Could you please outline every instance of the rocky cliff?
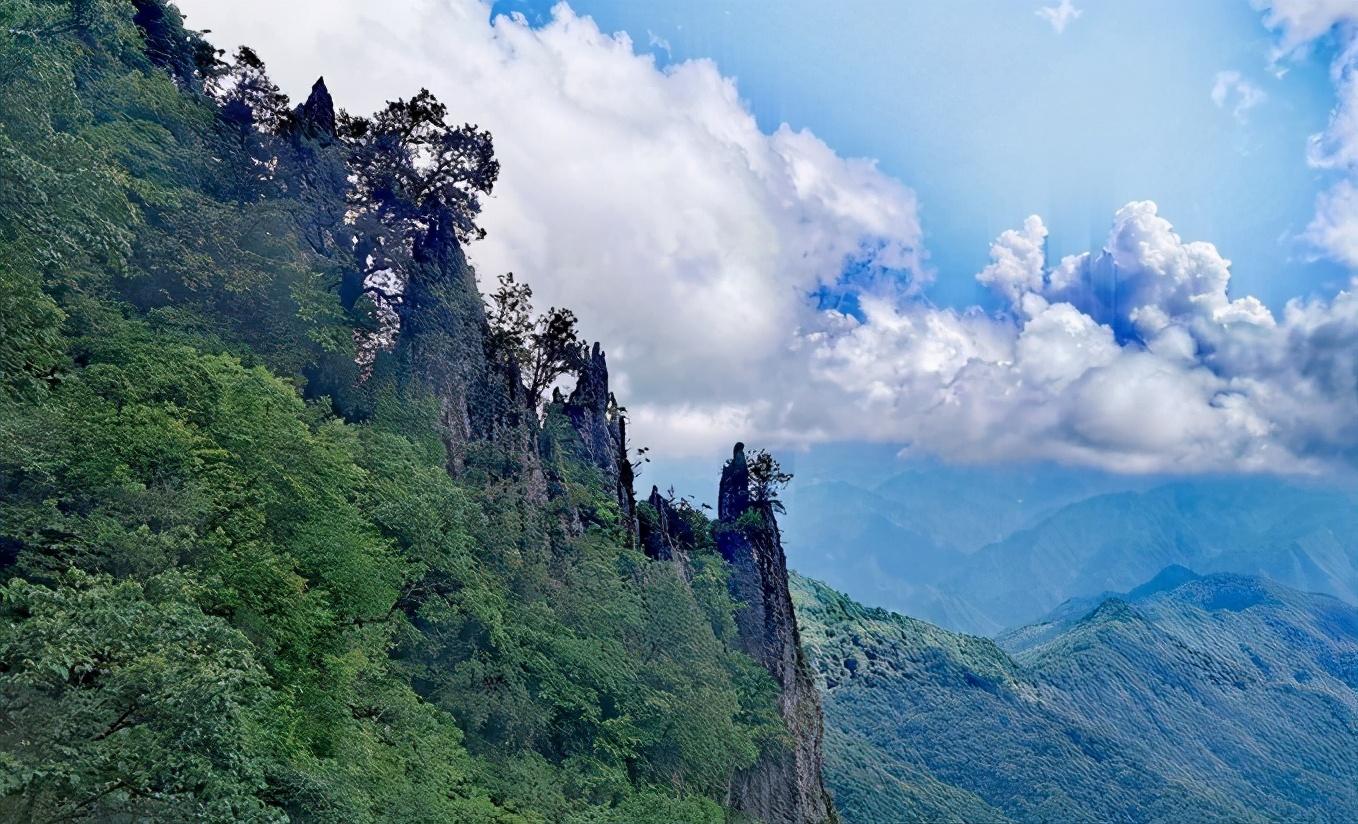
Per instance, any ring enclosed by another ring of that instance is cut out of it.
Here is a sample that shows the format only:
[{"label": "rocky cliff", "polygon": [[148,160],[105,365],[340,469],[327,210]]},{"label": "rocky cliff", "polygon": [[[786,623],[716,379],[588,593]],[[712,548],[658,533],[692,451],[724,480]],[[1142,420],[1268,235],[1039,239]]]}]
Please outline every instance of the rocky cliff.
[{"label": "rocky cliff", "polygon": [[[548,481],[555,464],[549,452],[560,444],[552,437],[540,437],[537,413],[514,366],[500,362],[488,348],[489,329],[475,275],[464,254],[450,216],[435,217],[428,230],[414,241],[408,278],[400,304],[395,356],[404,364],[402,373],[434,397],[450,474],[461,475],[473,460],[481,470],[517,484],[529,502],[545,503],[561,485]],[[742,606],[736,615],[740,647],[768,671],[780,689],[779,710],[790,732],[785,746],[765,752],[757,763],[734,778],[728,796],[732,808],[768,824],[801,824],[836,820],[821,778],[821,708],[800,643],[788,587],[786,563],[771,502],[751,499],[744,448],[740,443],[722,472],[715,543],[730,567],[730,594]],[[606,356],[598,343],[583,353],[575,371],[576,385],[567,398],[556,392],[547,412],[569,423],[571,448],[593,471],[617,505],[617,525],[626,538],[653,559],[674,563],[687,578],[687,559],[697,540],[693,524],[653,487],[645,519],[639,519],[624,416],[610,388]],[[296,146],[319,158],[335,131],[335,117],[328,90],[318,81],[309,100],[295,112]],[[579,530],[590,517],[575,511],[566,528]]]},{"label": "rocky cliff", "polygon": [[687,521],[670,501],[662,495],[657,486],[653,486],[646,502],[654,512],[653,517],[647,520],[641,530],[643,551],[650,557],[656,560],[675,562],[687,576],[687,563],[690,550],[695,545],[696,537],[692,524]]},{"label": "rocky cliff", "polygon": [[[0,743],[0,821],[369,820],[500,822],[751,822],[729,808],[732,775],[786,739],[776,690],[735,629],[727,563],[716,551],[712,519],[686,500],[635,504],[623,412],[610,393],[602,348],[580,351],[574,332],[533,320],[526,289],[484,304],[463,246],[481,235],[475,220],[499,170],[488,132],[450,124],[443,104],[423,90],[368,117],[341,112],[321,81],[294,107],[246,47],[230,59],[184,26],[169,0],[7,3],[0,32],[0,178],[18,195],[0,198],[0,325],[15,318],[21,335],[0,334],[0,699],[7,711]],[[746,811],[802,808],[787,772],[738,793]],[[568,366],[576,389],[540,407],[540,391]],[[652,561],[636,547],[642,512]]]},{"label": "rocky cliff", "polygon": [[[398,326],[377,334],[393,337],[400,381],[417,381],[439,406],[438,425],[447,454],[447,467],[454,476],[461,475],[474,453],[492,476],[520,481],[529,501],[540,504],[546,500],[546,487],[537,446],[538,416],[515,364],[494,356],[488,347],[489,327],[474,270],[468,262],[457,234],[457,219],[449,205],[427,204],[426,226],[409,241],[409,260],[402,265],[405,282],[395,284],[394,295],[384,293]],[[360,239],[355,261],[346,264],[340,250],[343,246],[344,193],[348,185],[333,99],[323,80],[316,81],[306,101],[293,110],[283,126],[298,174],[293,182],[296,197],[309,208],[300,210],[297,229],[316,253],[330,254],[341,264],[339,294],[341,304],[351,311],[361,296],[373,292],[393,292],[393,285],[364,271],[371,244]]]},{"label": "rocky cliff", "polygon": [[634,473],[627,451],[626,420],[609,388],[606,356],[597,342],[582,358],[576,376],[576,386],[561,408],[581,440],[585,460],[599,471],[618,504],[620,525],[633,544],[637,533],[637,514],[633,487]]},{"label": "rocky cliff", "polygon": [[779,709],[791,735],[785,747],[763,753],[755,765],[734,777],[729,804],[735,809],[769,824],[837,821],[832,802],[822,783],[822,715],[810,667],[802,649],[789,590],[787,565],[771,501],[751,499],[748,467],[742,444],[738,443],[722,474],[718,502],[718,520],[715,529],[717,547],[731,567],[729,586],[734,600],[741,605],[735,617],[743,650],[766,668],[780,688]]}]

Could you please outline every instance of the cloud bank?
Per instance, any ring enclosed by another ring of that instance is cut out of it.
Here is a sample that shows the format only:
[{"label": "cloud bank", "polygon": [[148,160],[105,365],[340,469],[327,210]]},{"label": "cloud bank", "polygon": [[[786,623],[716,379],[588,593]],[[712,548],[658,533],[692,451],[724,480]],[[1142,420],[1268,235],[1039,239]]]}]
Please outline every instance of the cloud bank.
[{"label": "cloud bank", "polygon": [[[1347,291],[1327,301],[1293,301],[1277,317],[1255,298],[1230,296],[1230,265],[1210,243],[1183,241],[1150,201],[1119,209],[1102,251],[1048,261],[1046,225],[1037,215],[997,238],[978,280],[997,294],[1000,310],[938,308],[920,296],[927,276],[917,204],[911,191],[866,160],[843,158],[808,130],[760,128],[732,82],[707,60],[660,67],[622,35],[607,35],[562,4],[541,27],[491,12],[480,0],[414,0],[399,14],[378,14],[360,0],[299,0],[282,9],[265,0],[238,0],[227,15],[206,0],[186,0],[193,22],[218,28],[217,41],[255,43],[288,89],[305,89],[320,67],[338,98],[363,111],[427,85],[457,114],[492,130],[504,172],[482,220],[490,235],[468,250],[485,281],[509,270],[534,286],[541,303],[574,307],[586,332],[607,347],[618,393],[631,410],[635,438],[668,456],[711,454],[739,437],[773,445],[872,439],[958,460],[1056,460],[1126,472],[1313,471],[1346,459],[1358,444],[1358,301]],[[1358,188],[1333,188],[1312,226],[1317,239],[1357,259]],[[1278,0],[1268,12],[1286,50],[1296,50],[1334,28],[1351,3],[1329,17]],[[1317,166],[1352,169],[1351,99],[1312,148]],[[845,309],[823,308],[826,294],[849,295]],[[1335,80],[1353,92],[1353,75],[1344,71]]]},{"label": "cloud bank", "polygon": [[1257,299],[1229,297],[1229,264],[1210,243],[1184,242],[1150,202],[1136,202],[1119,209],[1103,251],[1067,257],[1049,266],[1042,251],[1048,229],[1037,216],[999,237],[991,248],[992,263],[977,277],[1005,299],[1005,311],[991,315],[934,308],[916,303],[865,302],[866,318],[816,335],[814,364],[820,378],[838,385],[878,428],[877,437],[906,439],[918,450],[963,459],[1051,459],[1132,472],[1257,471],[1314,472],[1346,457],[1358,439],[1358,302],[1346,291],[1330,301],[1291,302],[1278,319]]}]

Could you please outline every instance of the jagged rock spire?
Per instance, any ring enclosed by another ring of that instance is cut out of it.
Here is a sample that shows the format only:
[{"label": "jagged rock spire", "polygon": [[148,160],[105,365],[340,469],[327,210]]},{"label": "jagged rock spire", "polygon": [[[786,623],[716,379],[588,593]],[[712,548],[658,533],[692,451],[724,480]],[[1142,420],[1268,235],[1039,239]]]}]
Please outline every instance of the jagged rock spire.
[{"label": "jagged rock spire", "polygon": [[306,101],[297,108],[294,113],[297,131],[308,138],[322,142],[335,139],[337,133],[337,123],[334,103],[322,76],[315,82]]},{"label": "jagged rock spire", "polygon": [[669,500],[662,495],[654,484],[647,501],[656,514],[654,525],[644,525],[641,534],[643,551],[650,557],[657,560],[678,562],[687,575],[686,568],[689,550],[695,543],[695,535],[692,525],[682,517]]},{"label": "jagged rock spire", "polygon": [[627,452],[626,420],[609,388],[606,355],[597,341],[582,357],[575,386],[563,409],[582,442],[588,459],[603,475],[606,481],[613,487],[626,534],[632,539],[637,535],[637,528],[632,465]]},{"label": "jagged rock spire", "polygon": [[[823,722],[811,671],[803,652],[789,589],[786,561],[772,504],[752,501],[749,491],[749,469],[742,442],[736,444],[731,458],[723,467],[718,500],[718,521],[715,534],[718,549],[731,567],[728,583],[733,600],[740,605],[735,615],[741,648],[765,668],[780,688],[779,710],[792,738],[787,746],[764,751],[755,765],[735,775],[729,798],[734,809],[762,821],[813,824],[837,821],[821,777]],[[754,509],[755,517],[745,517]]]},{"label": "jagged rock spire", "polygon": [[748,478],[748,468],[743,442],[737,442],[734,447],[732,457],[723,468],[718,495],[718,517],[720,521],[727,522],[735,521],[749,509],[750,500]]},{"label": "jagged rock spire", "polygon": [[619,435],[610,415],[610,398],[606,357],[597,341],[583,356],[576,377],[576,384],[567,401],[565,411],[582,442],[590,462],[604,473],[610,481],[617,481],[617,456]]}]

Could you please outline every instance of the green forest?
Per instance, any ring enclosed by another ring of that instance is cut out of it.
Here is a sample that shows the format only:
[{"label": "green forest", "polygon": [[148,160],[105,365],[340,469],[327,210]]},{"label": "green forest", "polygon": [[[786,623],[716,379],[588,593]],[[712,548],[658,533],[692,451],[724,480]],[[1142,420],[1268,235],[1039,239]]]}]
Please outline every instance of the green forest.
[{"label": "green forest", "polygon": [[[501,277],[501,291],[483,298],[461,251],[481,234],[475,218],[498,173],[491,136],[419,89],[370,116],[337,111],[323,82],[299,106],[282,95],[253,51],[222,52],[191,31],[165,0],[0,0],[0,707],[0,821],[85,821],[724,822],[731,777],[786,741],[775,681],[736,644],[735,609],[709,518],[684,500],[661,507],[687,527],[683,566],[649,557],[637,535],[659,517],[652,503],[631,504],[631,457],[611,472],[578,420],[623,431],[624,411],[584,374],[603,362],[583,347],[569,311],[532,312],[529,273]],[[577,372],[596,398],[547,393],[558,375]]]},{"label": "green forest", "polygon": [[1132,592],[1070,601],[1047,620],[993,640],[951,632],[918,620],[860,604],[819,582],[793,575],[792,586],[806,648],[816,667],[826,714],[825,776],[845,822],[913,821],[996,824],[1054,822],[1335,822],[1354,820],[1358,806],[1358,609],[1337,598],[1294,590],[1263,578],[1230,574],[1199,575],[1173,566]]}]

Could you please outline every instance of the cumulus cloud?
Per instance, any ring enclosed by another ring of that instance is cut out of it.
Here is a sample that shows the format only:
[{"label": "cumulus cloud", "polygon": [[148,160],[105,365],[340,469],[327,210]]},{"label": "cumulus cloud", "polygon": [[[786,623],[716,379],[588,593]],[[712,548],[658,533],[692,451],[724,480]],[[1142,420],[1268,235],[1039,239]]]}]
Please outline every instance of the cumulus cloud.
[{"label": "cumulus cloud", "polygon": [[1083,10],[1074,6],[1072,0],[1061,0],[1057,6],[1041,7],[1034,13],[1048,22],[1056,34],[1061,35],[1070,23],[1077,19],[1083,14]]},{"label": "cumulus cloud", "polygon": [[1218,108],[1229,109],[1234,117],[1242,123],[1247,119],[1247,113],[1266,99],[1267,95],[1261,88],[1247,80],[1236,70],[1225,70],[1216,73],[1210,94],[1212,101]]},{"label": "cumulus cloud", "polygon": [[1279,320],[1256,298],[1229,296],[1229,264],[1210,243],[1183,241],[1151,202],[1136,202],[1119,210],[1102,251],[1068,257],[1048,268],[1035,248],[1047,234],[1040,219],[1030,218],[1021,230],[1002,233],[991,249],[994,263],[977,276],[1006,299],[1006,310],[992,315],[935,308],[920,302],[867,302],[864,319],[814,334],[813,373],[849,396],[863,427],[884,438],[909,441],[912,449],[962,459],[1054,459],[1123,471],[1176,472],[1218,470],[1313,471],[1344,459],[1358,443],[1358,361],[1356,301],[1346,291],[1331,301],[1291,302]]},{"label": "cumulus cloud", "polygon": [[[541,27],[490,13],[480,0],[413,0],[400,15],[379,14],[363,2],[239,0],[228,8],[203,0],[182,0],[197,24],[216,28],[218,41],[256,44],[286,88],[303,91],[322,70],[338,98],[359,111],[427,85],[459,116],[491,129],[504,170],[483,217],[490,236],[468,250],[485,280],[510,269],[534,286],[542,303],[572,306],[589,336],[603,340],[637,438],[667,455],[710,453],[740,437],[777,445],[865,439],[910,443],[910,449],[963,460],[1052,459],[1125,471],[1314,470],[1358,448],[1358,300],[1345,291],[1330,301],[1293,302],[1277,317],[1255,298],[1231,296],[1229,263],[1211,243],[1183,241],[1151,202],[1131,203],[1118,212],[1102,250],[1048,261],[1046,224],[1036,216],[997,238],[979,279],[999,296],[999,311],[934,307],[918,290],[926,278],[915,196],[869,161],[843,158],[805,129],[761,130],[731,81],[707,60],[659,67],[624,36],[606,34],[562,4]],[[1357,208],[1355,190],[1339,188],[1313,228],[1318,242],[1338,243]],[[820,308],[812,293],[851,287],[853,311]],[[1306,33],[1320,25],[1288,4],[1276,25]]]},{"label": "cumulus cloud", "polygon": [[1020,230],[1006,230],[992,246],[990,252],[992,262],[978,274],[977,279],[1012,300],[1026,292],[1038,290],[1042,284],[1045,265],[1045,240],[1049,232],[1039,216],[1033,215],[1028,218]]}]

